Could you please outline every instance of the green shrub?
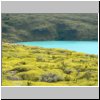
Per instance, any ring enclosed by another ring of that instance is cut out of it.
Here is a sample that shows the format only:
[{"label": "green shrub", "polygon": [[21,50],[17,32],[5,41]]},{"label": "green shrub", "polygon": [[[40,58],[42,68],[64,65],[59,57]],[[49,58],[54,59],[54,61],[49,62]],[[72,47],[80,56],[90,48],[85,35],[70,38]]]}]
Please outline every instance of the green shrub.
[{"label": "green shrub", "polygon": [[65,81],[75,81],[76,79],[76,78],[70,75],[66,75],[65,77]]},{"label": "green shrub", "polygon": [[21,78],[17,76],[7,76],[6,78],[9,80],[21,80]]},{"label": "green shrub", "polygon": [[66,81],[70,81],[71,79],[69,75],[66,75],[65,80]]},{"label": "green shrub", "polygon": [[43,57],[41,56],[37,56],[36,59],[37,62],[40,62],[44,61]]},{"label": "green shrub", "polygon": [[40,76],[42,72],[37,70],[30,70],[32,71],[22,72],[18,74],[23,80],[38,81],[39,81]]},{"label": "green shrub", "polygon": [[65,72],[63,73],[70,74],[72,73],[72,71],[73,70],[66,68],[63,70]]},{"label": "green shrub", "polygon": [[77,78],[80,79],[84,79],[84,78],[88,80],[91,78],[91,72],[90,71],[86,71],[86,72],[81,73],[79,77]]},{"label": "green shrub", "polygon": [[39,79],[39,78],[33,74],[26,74],[24,73],[19,76],[24,80],[25,80],[38,81]]},{"label": "green shrub", "polygon": [[83,65],[78,65],[80,66],[75,66],[76,71],[78,72],[82,72],[86,71],[86,67]]},{"label": "green shrub", "polygon": [[28,66],[21,66],[17,67],[16,66],[13,70],[12,68],[13,71],[22,72],[32,70],[30,69],[33,69]]},{"label": "green shrub", "polygon": [[22,61],[23,62],[20,62],[17,64],[26,65],[26,62]]},{"label": "green shrub", "polygon": [[32,82],[28,81],[27,84],[27,86],[32,86]]},{"label": "green shrub", "polygon": [[56,74],[50,73],[47,74],[45,74],[41,76],[40,81],[47,82],[53,82],[62,81],[64,79]]}]

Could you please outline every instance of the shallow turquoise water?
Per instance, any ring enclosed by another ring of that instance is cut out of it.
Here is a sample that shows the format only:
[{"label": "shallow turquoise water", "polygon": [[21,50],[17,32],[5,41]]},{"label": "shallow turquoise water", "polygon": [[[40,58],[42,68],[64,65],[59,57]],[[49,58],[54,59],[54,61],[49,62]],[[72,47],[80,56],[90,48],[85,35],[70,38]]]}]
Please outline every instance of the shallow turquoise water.
[{"label": "shallow turquoise water", "polygon": [[31,46],[38,46],[48,48],[59,48],[71,50],[85,53],[90,54],[98,54],[98,42],[96,41],[35,41],[31,42],[19,42],[16,44],[21,44]]}]

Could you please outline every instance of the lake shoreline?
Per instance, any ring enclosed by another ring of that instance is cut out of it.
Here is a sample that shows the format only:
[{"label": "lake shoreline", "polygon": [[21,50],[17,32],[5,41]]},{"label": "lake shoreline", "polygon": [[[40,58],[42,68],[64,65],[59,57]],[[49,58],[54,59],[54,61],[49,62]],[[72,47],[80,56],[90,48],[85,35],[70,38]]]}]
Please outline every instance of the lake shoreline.
[{"label": "lake shoreline", "polygon": [[96,54],[97,56],[98,52],[97,53],[98,49],[98,41],[34,41],[30,42],[17,42],[14,44],[20,44],[28,46],[34,46],[48,48],[54,48],[65,49],[74,51],[79,52],[90,54]]}]

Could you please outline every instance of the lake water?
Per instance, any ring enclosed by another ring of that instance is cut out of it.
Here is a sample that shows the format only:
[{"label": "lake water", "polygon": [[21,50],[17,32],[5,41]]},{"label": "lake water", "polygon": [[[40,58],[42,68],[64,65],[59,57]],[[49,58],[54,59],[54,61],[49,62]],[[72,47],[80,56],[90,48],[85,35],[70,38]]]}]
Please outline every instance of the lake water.
[{"label": "lake water", "polygon": [[36,46],[48,48],[59,48],[71,50],[79,52],[81,52],[89,54],[98,54],[98,42],[96,41],[35,41],[33,42],[19,42],[16,44],[21,44],[29,46]]}]

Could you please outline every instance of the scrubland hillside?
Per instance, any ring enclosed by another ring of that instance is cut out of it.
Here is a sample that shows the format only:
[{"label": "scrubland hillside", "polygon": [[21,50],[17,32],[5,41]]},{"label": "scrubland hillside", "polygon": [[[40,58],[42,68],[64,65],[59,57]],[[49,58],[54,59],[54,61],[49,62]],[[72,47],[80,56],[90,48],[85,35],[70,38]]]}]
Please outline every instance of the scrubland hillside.
[{"label": "scrubland hillside", "polygon": [[5,86],[5,85],[8,86],[97,86],[98,82],[98,62],[97,55],[92,55],[81,53],[79,53],[72,51],[60,49],[49,49],[37,47],[20,45],[16,44],[6,43],[2,43],[2,85]]},{"label": "scrubland hillside", "polygon": [[90,13],[84,14],[86,13],[66,14],[12,14],[8,13],[10,14],[2,14],[2,41],[5,42],[11,42],[32,41],[36,41],[53,40],[81,40],[83,41],[98,40],[98,14],[94,13],[95,14],[88,14]]}]

